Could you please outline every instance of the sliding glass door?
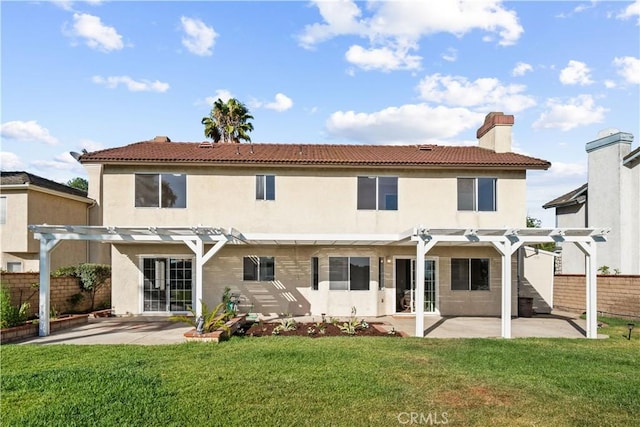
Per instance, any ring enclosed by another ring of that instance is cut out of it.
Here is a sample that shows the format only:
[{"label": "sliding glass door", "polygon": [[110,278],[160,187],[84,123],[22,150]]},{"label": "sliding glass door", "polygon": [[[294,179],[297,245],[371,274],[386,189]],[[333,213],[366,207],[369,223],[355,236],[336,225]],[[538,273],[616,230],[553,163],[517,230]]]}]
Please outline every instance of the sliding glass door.
[{"label": "sliding glass door", "polygon": [[189,310],[193,305],[193,294],[192,279],[193,275],[192,260],[187,258],[161,257],[157,258],[143,258],[143,311],[148,312],[176,312]]}]

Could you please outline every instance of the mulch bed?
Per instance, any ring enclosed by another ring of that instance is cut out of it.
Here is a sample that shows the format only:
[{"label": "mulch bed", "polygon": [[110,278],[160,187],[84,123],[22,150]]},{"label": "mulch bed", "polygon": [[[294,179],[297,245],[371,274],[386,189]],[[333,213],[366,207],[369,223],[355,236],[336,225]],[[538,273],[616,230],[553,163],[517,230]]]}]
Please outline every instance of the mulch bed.
[{"label": "mulch bed", "polygon": [[[276,336],[301,336],[313,338],[329,337],[333,336],[369,336],[392,337],[400,337],[404,335],[399,332],[391,330],[393,329],[389,326],[384,327],[382,323],[369,323],[369,328],[358,328],[353,335],[348,334],[344,332],[337,326],[331,323],[296,323],[296,330],[286,331],[280,331]],[[257,322],[244,327],[244,336],[252,337],[275,336],[272,331],[281,323],[263,322]],[[344,322],[339,323],[341,326]]]}]

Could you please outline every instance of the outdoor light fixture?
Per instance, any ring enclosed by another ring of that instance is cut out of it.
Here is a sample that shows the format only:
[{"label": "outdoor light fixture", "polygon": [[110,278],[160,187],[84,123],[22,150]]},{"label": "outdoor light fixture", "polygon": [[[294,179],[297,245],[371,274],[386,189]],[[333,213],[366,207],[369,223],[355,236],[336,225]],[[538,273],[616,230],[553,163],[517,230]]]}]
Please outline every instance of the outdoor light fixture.
[{"label": "outdoor light fixture", "polygon": [[631,338],[631,333],[635,325],[633,323],[629,323],[627,324],[628,330],[628,334],[627,339],[630,340]]}]

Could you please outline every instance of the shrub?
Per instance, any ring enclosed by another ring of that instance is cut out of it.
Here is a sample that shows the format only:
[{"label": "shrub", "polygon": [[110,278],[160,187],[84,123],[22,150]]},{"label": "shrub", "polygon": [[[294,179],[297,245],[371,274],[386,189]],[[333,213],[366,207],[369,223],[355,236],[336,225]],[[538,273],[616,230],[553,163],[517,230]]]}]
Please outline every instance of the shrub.
[{"label": "shrub", "polygon": [[[225,309],[224,303],[218,304],[215,308],[210,311],[207,305],[201,300],[202,315],[203,323],[203,332],[206,333],[212,332],[220,328],[229,331],[229,329],[226,325],[226,322],[230,319],[229,315]],[[192,316],[171,316],[169,320],[186,323],[194,327],[197,327],[198,316],[193,308],[189,308]]]},{"label": "shrub", "polygon": [[22,303],[19,307],[11,304],[11,298],[8,290],[0,287],[0,328],[9,328],[23,324],[27,319],[30,304],[27,302]]},{"label": "shrub", "polygon": [[77,266],[76,271],[76,276],[79,277],[81,289],[90,293],[91,303],[90,308],[93,312],[95,303],[95,297],[96,293],[111,275],[111,268],[109,265],[86,263]]}]

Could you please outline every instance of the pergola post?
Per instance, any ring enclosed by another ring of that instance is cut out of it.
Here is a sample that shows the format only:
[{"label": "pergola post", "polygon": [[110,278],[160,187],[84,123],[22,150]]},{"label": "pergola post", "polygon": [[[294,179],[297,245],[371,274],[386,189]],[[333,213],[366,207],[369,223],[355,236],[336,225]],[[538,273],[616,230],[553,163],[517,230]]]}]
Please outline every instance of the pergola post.
[{"label": "pergola post", "polygon": [[39,267],[39,274],[40,278],[39,285],[39,313],[38,332],[39,336],[48,336],[50,332],[50,253],[60,242],[60,240],[43,238],[40,242]]},{"label": "pergola post", "polygon": [[203,268],[207,261],[214,255],[227,243],[226,239],[218,240],[214,246],[205,253],[204,248],[204,241],[200,238],[193,240],[185,240],[184,242],[194,253],[196,257],[195,297],[195,310],[196,316],[202,316],[202,306],[201,302],[203,297]]},{"label": "pergola post", "polygon": [[582,251],[586,257],[586,334],[587,338],[593,339],[597,339],[597,275],[596,252],[596,245],[594,241],[588,242],[580,242],[574,242]]},{"label": "pergola post", "polygon": [[415,291],[415,296],[414,300],[416,321],[415,326],[415,337],[424,337],[424,296],[425,274],[425,254],[436,245],[436,240],[432,239],[426,242],[423,238],[418,238],[416,249]]}]

